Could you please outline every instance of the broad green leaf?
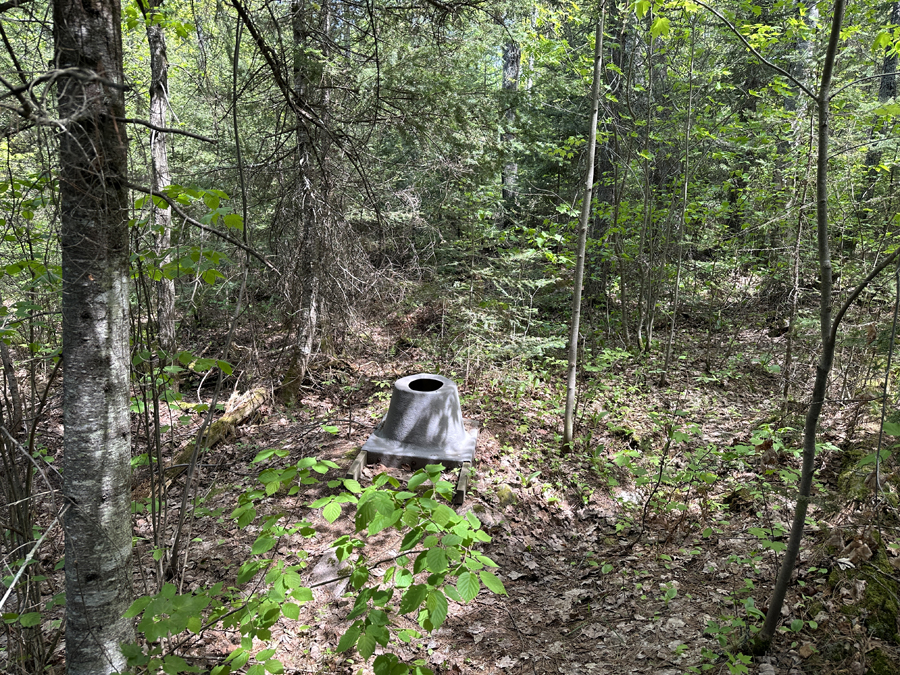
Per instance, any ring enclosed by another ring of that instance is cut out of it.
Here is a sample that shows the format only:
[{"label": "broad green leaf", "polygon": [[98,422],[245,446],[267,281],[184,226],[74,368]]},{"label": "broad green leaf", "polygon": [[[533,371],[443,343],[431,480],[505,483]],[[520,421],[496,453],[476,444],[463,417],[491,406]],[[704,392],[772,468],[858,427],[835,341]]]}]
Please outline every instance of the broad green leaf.
[{"label": "broad green leaf", "polygon": [[415,584],[407,589],[402,598],[398,610],[400,614],[406,614],[417,609],[426,598],[428,591],[427,586],[422,584]]},{"label": "broad green leaf", "polygon": [[873,111],[877,115],[883,117],[891,117],[900,115],[900,103],[888,103],[880,106]]},{"label": "broad green leaf", "polygon": [[358,494],[363,491],[358,481],[351,479],[343,479],[343,487],[354,494]]},{"label": "broad green leaf", "polygon": [[336,502],[331,502],[325,506],[322,512],[323,517],[330,523],[334,523],[341,514],[341,505]]},{"label": "broad green leaf", "polygon": [[456,587],[460,595],[465,602],[469,602],[476,597],[480,589],[480,583],[476,575],[469,572],[464,572],[459,577],[457,581]]},{"label": "broad green leaf", "polygon": [[20,625],[26,628],[35,626],[41,623],[41,614],[38,612],[30,612],[28,613],[22,614],[19,618]]},{"label": "broad green leaf", "polygon": [[133,618],[140,614],[153,598],[150,596],[144,596],[135,600],[124,614],[124,618]]},{"label": "broad green leaf", "polygon": [[451,520],[457,518],[456,513],[449,507],[443,504],[439,504],[432,513],[432,517],[435,522],[442,527],[446,526]]},{"label": "broad green leaf", "polygon": [[405,535],[403,539],[399,550],[402,552],[413,548],[421,538],[423,534],[423,530],[420,528],[414,528]]},{"label": "broad green leaf", "polygon": [[411,477],[407,485],[407,489],[411,491],[415,490],[418,486],[425,482],[428,478],[427,474],[423,472],[418,472]]},{"label": "broad green leaf", "polygon": [[900,436],[900,423],[890,422],[885,422],[883,426],[884,433],[894,436]]},{"label": "broad green leaf", "polygon": [[373,636],[372,636],[367,632],[359,637],[357,648],[361,656],[367,661],[374,653],[376,646],[376,642]]},{"label": "broad green leaf", "polygon": [[443,586],[443,590],[446,595],[451,599],[461,604],[465,602],[464,600],[457,590],[455,586],[448,584]]},{"label": "broad green leaf", "polygon": [[439,628],[447,617],[448,609],[448,603],[446,598],[440,590],[435,589],[428,594],[426,605],[429,611],[429,619],[432,625],[435,630]]},{"label": "broad green leaf", "polygon": [[223,220],[226,227],[232,229],[243,230],[243,219],[241,215],[232,213],[224,216]]},{"label": "broad green leaf", "polygon": [[434,547],[429,549],[426,556],[427,569],[434,573],[440,573],[446,571],[448,567],[448,563],[446,554],[442,548]]},{"label": "broad green leaf", "polygon": [[651,35],[654,39],[660,37],[660,35],[668,35],[670,31],[670,20],[663,17],[657,17],[654,22],[651,28]]},{"label": "broad green leaf", "polygon": [[396,655],[392,654],[384,654],[377,656],[373,664],[373,668],[375,675],[407,675],[409,668],[404,664],[400,663]]},{"label": "broad green leaf", "polygon": [[505,595],[507,594],[503,585],[499,578],[491,572],[485,571],[480,571],[479,574],[481,580],[487,588],[488,587],[494,593]]},{"label": "broad green leaf", "polygon": [[362,629],[362,622],[357,621],[345,632],[339,641],[337,649],[338,653],[346,651],[355,645]]},{"label": "broad green leaf", "polygon": [[251,549],[251,553],[255,555],[259,555],[268,551],[275,546],[276,542],[275,538],[268,535],[261,535],[254,543]]},{"label": "broad green leaf", "polygon": [[207,193],[203,195],[203,200],[206,206],[212,211],[213,211],[219,208],[220,201],[218,196],[213,194]]}]

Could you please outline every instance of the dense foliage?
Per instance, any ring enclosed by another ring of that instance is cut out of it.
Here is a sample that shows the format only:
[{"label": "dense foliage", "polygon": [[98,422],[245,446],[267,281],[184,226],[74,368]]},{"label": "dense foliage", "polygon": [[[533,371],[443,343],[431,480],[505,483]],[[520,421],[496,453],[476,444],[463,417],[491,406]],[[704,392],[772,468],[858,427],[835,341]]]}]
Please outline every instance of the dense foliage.
[{"label": "dense foliage", "polygon": [[[342,355],[382,312],[419,322],[434,368],[469,379],[500,370],[495,389],[508,399],[562,377],[574,271],[576,228],[583,190],[595,36],[601,6],[572,3],[298,0],[289,3],[132,0],[122,6],[125,83],[129,153],[133,466],[160,470],[181,415],[212,413],[241,378],[270,382],[282,405],[299,406],[315,359]],[[681,354],[676,327],[707,335],[703,378],[712,385],[732,378],[744,315],[757,312],[786,346],[755,359],[757,368],[780,379],[773,412],[808,404],[810,372],[819,353],[821,271],[815,200],[827,201],[835,307],[840,307],[868,274],[898,248],[896,67],[900,41],[900,3],[852,3],[846,9],[833,73],[825,195],[817,187],[818,111],[814,96],[821,78],[833,7],[828,3],[744,1],[717,5],[683,0],[606,3],[594,193],[589,215],[581,348],[579,427],[571,451],[599,463],[595,433],[604,427],[599,375],[626,358],[642,365],[645,381],[665,385]],[[52,661],[53,641],[36,628],[63,598],[41,599],[41,576],[25,555],[47,533],[59,504],[28,501],[40,480],[55,489],[42,430],[53,407],[61,354],[60,145],[68,130],[58,111],[49,4],[38,1],[0,4],[0,155],[0,304],[3,368],[4,576],[17,595],[3,609],[8,638],[4,653],[10,672],[38,672]],[[335,541],[338,559],[353,559],[351,626],[334,648],[370,659],[380,648],[421,635],[396,623],[399,615],[413,615],[423,632],[441,627],[449,600],[468,603],[482,587],[505,593],[478,544],[489,540],[475,514],[458,515],[441,501],[450,493],[438,467],[428,467],[403,488],[385,475],[366,488],[352,480],[331,481],[338,492],[311,504],[331,524],[353,504],[356,530],[370,536],[394,527],[405,536],[398,560],[379,581],[368,576],[363,535]],[[178,518],[167,514],[166,499],[140,498],[133,508],[153,521],[153,590],[131,606],[144,642],[125,648],[132,667],[190,673],[177,636],[219,625],[239,630],[244,641],[214,672],[233,672],[250,662],[253,641],[311,597],[294,566],[267,555],[281,536],[316,533],[309,522],[285,524],[280,513],[257,514],[256,503],[314,481],[330,465],[305,457],[287,468],[265,468],[231,514],[235,527],[256,529],[257,539],[233,586],[176,592],[187,491]],[[861,290],[840,329],[828,400],[883,402],[894,380],[895,279],[887,271]],[[277,359],[242,357],[238,342],[256,340],[256,331],[279,336]],[[372,661],[376,673],[426,672],[424,663],[403,664],[387,650]],[[275,652],[266,649],[246,672],[280,672]],[[773,419],[753,447],[779,442]],[[661,422],[670,444],[687,439],[679,426]],[[707,466],[689,475],[664,480],[707,481]],[[634,465],[638,488],[648,484],[646,470]],[[160,183],[160,150],[167,158],[168,179]],[[631,469],[634,456],[624,453],[615,465]],[[881,444],[862,465],[882,462]],[[253,463],[285,455],[270,449]],[[161,94],[165,113],[150,119]]]}]

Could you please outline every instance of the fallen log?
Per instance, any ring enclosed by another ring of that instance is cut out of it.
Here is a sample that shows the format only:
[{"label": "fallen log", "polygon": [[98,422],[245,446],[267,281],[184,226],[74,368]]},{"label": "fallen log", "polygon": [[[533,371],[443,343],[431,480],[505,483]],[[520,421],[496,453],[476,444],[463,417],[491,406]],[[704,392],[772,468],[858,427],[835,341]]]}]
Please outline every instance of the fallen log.
[{"label": "fallen log", "polygon": [[[267,399],[268,391],[263,388],[255,388],[229,400],[224,413],[221,417],[210,424],[200,442],[200,451],[207,450],[226,438],[233,437],[237,426],[255,414]],[[183,447],[172,461],[170,467],[164,471],[166,482],[166,490],[171,485],[172,481],[183,473],[190,462],[195,450],[197,438],[194,438]],[[150,495],[150,481],[149,477],[137,486],[133,492],[134,499],[143,499]]]}]

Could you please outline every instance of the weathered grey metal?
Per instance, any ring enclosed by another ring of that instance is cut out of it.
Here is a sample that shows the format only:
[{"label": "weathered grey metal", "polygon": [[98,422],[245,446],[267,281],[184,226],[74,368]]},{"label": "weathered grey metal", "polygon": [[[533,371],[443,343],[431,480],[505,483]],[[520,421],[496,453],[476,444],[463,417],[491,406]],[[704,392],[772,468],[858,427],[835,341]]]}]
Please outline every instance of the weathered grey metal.
[{"label": "weathered grey metal", "polygon": [[440,463],[449,469],[473,461],[478,431],[467,429],[461,411],[457,386],[453,381],[440,375],[416,374],[399,379],[394,384],[388,413],[361,449],[367,452],[367,462],[395,466],[409,465],[414,470],[427,464]]}]

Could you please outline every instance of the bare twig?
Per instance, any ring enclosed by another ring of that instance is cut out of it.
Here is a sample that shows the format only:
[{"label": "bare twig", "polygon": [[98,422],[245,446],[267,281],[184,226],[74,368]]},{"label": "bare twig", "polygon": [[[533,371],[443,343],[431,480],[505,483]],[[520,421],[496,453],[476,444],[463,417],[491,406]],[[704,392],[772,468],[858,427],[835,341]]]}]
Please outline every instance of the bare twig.
[{"label": "bare twig", "polygon": [[217,140],[204,136],[183,130],[167,127],[162,127],[138,118],[123,118],[117,117],[116,120],[121,122],[140,125],[159,132],[183,135],[194,139],[213,144],[218,144]]}]

